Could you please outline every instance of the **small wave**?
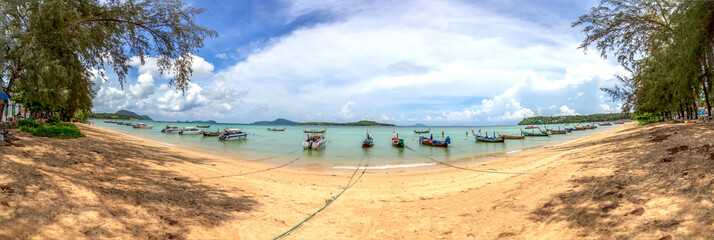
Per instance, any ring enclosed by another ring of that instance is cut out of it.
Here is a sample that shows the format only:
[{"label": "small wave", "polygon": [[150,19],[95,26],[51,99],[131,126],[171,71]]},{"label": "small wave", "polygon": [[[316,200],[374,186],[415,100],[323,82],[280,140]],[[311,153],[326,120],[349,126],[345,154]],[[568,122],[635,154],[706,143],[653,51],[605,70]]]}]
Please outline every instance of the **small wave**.
[{"label": "small wave", "polygon": [[[431,166],[437,164],[435,163],[415,163],[413,164],[402,164],[390,165],[370,166],[366,167],[366,169],[382,169],[401,168],[417,167],[424,166]],[[365,169],[364,167],[352,166],[336,166],[332,168],[335,169],[355,169],[359,168],[361,169]]]},{"label": "small wave", "polygon": [[511,154],[523,151],[522,149],[520,149],[516,150],[510,151],[505,154],[508,154],[506,155]]}]

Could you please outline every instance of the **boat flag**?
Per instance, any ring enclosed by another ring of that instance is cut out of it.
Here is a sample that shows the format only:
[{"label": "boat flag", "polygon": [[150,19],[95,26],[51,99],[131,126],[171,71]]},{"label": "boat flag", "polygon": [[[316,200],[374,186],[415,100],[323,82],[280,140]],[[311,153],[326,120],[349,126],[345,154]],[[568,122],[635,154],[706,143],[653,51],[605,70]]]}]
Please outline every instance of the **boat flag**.
[{"label": "boat flag", "polygon": [[430,140],[433,140],[433,134],[430,135]]}]

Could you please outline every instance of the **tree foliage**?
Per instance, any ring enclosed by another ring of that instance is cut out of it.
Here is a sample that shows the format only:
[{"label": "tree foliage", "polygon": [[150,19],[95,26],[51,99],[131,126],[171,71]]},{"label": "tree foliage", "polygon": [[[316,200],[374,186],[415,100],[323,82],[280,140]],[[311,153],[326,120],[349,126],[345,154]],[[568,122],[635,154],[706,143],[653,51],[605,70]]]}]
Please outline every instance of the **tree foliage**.
[{"label": "tree foliage", "polygon": [[594,44],[604,58],[609,52],[617,56],[619,62],[630,71],[630,76],[618,76],[619,86],[602,89],[614,99],[624,102],[623,111],[633,110],[639,113],[660,113],[664,115],[679,115],[683,117],[695,117],[696,105],[705,106],[711,116],[711,72],[713,61],[714,2],[710,1],[635,0],[602,0],[599,6],[591,9],[590,13],[582,16],[574,23],[572,27],[582,26],[586,37],[581,46],[582,49]]},{"label": "tree foliage", "polygon": [[632,115],[627,113],[613,113],[609,114],[600,114],[582,115],[560,116],[544,116],[528,117],[523,119],[518,125],[530,125],[551,124],[574,123],[597,122],[605,122],[628,119],[632,118]]},{"label": "tree foliage", "polygon": [[93,96],[91,78],[93,69],[103,75],[105,67],[109,66],[115,71],[122,86],[125,82],[132,58],[137,58],[143,65],[145,57],[155,55],[160,73],[169,72],[174,76],[169,83],[182,91],[186,91],[192,71],[191,62],[194,55],[203,45],[204,38],[217,36],[216,32],[195,23],[194,17],[204,11],[186,5],[179,0],[146,0],[142,1],[126,0],[47,0],[43,1],[7,0],[0,3],[0,9],[3,17],[0,22],[3,28],[1,40],[3,45],[0,73],[4,74],[10,91],[24,94],[29,98],[56,111],[65,111],[70,116],[80,110],[89,110]]}]

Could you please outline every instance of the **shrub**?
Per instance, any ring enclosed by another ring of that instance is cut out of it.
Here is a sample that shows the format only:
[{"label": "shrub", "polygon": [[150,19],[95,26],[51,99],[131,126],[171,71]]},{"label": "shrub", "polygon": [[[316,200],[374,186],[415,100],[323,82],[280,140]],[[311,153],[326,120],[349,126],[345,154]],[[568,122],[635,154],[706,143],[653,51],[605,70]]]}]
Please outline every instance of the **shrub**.
[{"label": "shrub", "polygon": [[23,127],[36,128],[40,126],[41,125],[37,122],[30,119],[23,119],[18,122],[19,127]]},{"label": "shrub", "polygon": [[651,124],[653,123],[662,121],[662,120],[659,115],[655,115],[651,113],[643,113],[641,114],[637,114],[635,117],[636,120],[639,121],[639,125],[644,125]]},{"label": "shrub", "polygon": [[46,122],[46,123],[51,124],[55,124],[61,122],[60,117],[58,116],[51,116],[53,117],[49,117],[47,121]]},{"label": "shrub", "polygon": [[55,138],[62,138],[66,139],[73,138],[78,138],[83,136],[77,127],[72,124],[64,123],[58,123],[58,124],[47,126],[39,126],[35,128],[24,126],[18,128],[22,131],[30,133],[34,135],[39,136]]}]

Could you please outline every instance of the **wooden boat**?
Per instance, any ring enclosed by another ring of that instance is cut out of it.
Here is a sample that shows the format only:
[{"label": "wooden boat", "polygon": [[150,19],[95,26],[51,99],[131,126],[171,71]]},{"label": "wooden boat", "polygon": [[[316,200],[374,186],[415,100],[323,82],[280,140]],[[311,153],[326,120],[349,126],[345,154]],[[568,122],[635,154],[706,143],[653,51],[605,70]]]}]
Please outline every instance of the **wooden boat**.
[{"label": "wooden boat", "polygon": [[566,134],[567,132],[567,130],[561,130],[547,129],[547,127],[545,131],[538,129],[542,132],[540,133],[548,133],[552,135],[553,134]]},{"label": "wooden boat", "polygon": [[197,128],[210,128],[211,125],[196,125]]},{"label": "wooden boat", "polygon": [[488,137],[487,132],[485,136],[476,135],[472,129],[472,133],[473,133],[476,140],[476,141],[481,142],[504,142],[504,138],[499,137],[495,137],[496,135],[494,132],[494,137]]},{"label": "wooden boat", "polygon": [[374,146],[374,142],[373,138],[372,138],[370,133],[367,133],[366,138],[364,141],[363,139],[362,148],[368,148]]},{"label": "wooden boat", "polygon": [[203,136],[206,137],[218,136],[222,133],[220,131],[212,132],[206,132],[202,130],[200,131]]},{"label": "wooden boat", "polygon": [[284,131],[286,128],[281,129],[273,128],[269,128],[266,130],[271,131]]},{"label": "wooden boat", "polygon": [[522,134],[525,136],[551,136],[547,133],[537,133],[533,132],[531,133],[521,130]]},{"label": "wooden boat", "polygon": [[433,134],[430,138],[426,138],[422,136],[418,136],[420,137],[419,141],[421,144],[438,147],[448,147],[448,144],[450,144],[450,137],[449,139],[448,135],[444,141],[433,140]]},{"label": "wooden boat", "polygon": [[107,123],[117,123],[117,121],[113,121],[110,120],[106,121],[103,122]]},{"label": "wooden boat", "polygon": [[326,145],[327,141],[324,135],[322,134],[311,134],[313,135],[308,134],[306,141],[304,141],[302,145],[305,150],[309,149],[318,150],[324,148]]},{"label": "wooden boat", "polygon": [[153,125],[148,125],[144,123],[139,123],[135,125],[132,127],[136,129],[143,128],[150,129],[154,127]]},{"label": "wooden boat", "polygon": [[197,128],[193,127],[187,127],[180,131],[179,130],[179,134],[182,135],[196,135],[203,134],[200,132],[202,131]]},{"label": "wooden boat", "polygon": [[618,122],[614,122],[614,124],[624,124],[624,122],[620,121],[616,121]]},{"label": "wooden boat", "polygon": [[182,128],[175,126],[166,125],[166,127],[165,128],[161,130],[161,132],[166,133],[177,133],[183,130]]},{"label": "wooden boat", "polygon": [[430,128],[426,130],[423,129],[415,130],[414,129],[414,133],[419,134],[425,133],[429,133],[430,132]]},{"label": "wooden boat", "polygon": [[398,134],[395,134],[393,131],[393,137],[391,139],[392,146],[400,148],[404,148],[405,146],[404,141],[403,139],[399,139]]},{"label": "wooden boat", "polygon": [[219,140],[228,141],[232,140],[245,139],[247,138],[248,133],[241,130],[240,129],[226,128],[223,133],[218,136]]},{"label": "wooden boat", "polygon": [[598,127],[594,125],[593,125],[587,125],[586,124],[585,129],[594,129]]},{"label": "wooden boat", "polygon": [[534,129],[539,127],[533,126],[528,126],[524,128],[527,129]]},{"label": "wooden boat", "polygon": [[597,125],[602,126],[610,126],[613,124],[609,123],[600,123]]},{"label": "wooden boat", "polygon": [[525,137],[525,136],[521,134],[522,135],[510,135],[500,134],[499,132],[499,136],[504,139],[524,139]]},{"label": "wooden boat", "polygon": [[304,133],[325,133],[326,131],[326,129],[320,130],[315,129],[312,129],[308,130],[303,130]]},{"label": "wooden boat", "polygon": [[586,130],[586,128],[584,127],[577,126],[573,128],[572,127],[572,131],[579,131]]},{"label": "wooden boat", "polygon": [[568,132],[570,132],[575,128],[571,127],[567,127],[563,129],[566,130]]}]

